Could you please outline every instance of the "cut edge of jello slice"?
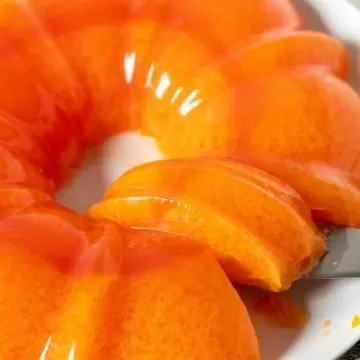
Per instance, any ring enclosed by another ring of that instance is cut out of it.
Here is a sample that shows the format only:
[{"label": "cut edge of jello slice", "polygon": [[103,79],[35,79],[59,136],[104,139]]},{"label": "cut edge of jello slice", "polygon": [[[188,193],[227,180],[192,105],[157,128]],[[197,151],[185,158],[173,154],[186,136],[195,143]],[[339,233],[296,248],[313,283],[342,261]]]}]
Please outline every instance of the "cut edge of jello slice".
[{"label": "cut edge of jello slice", "polygon": [[231,162],[209,159],[198,160],[167,160],[143,165],[131,170],[114,183],[104,201],[91,207],[88,214],[91,218],[111,220],[123,225],[143,229],[153,229],[182,235],[203,243],[211,248],[223,266],[231,280],[235,282],[255,285],[275,291],[286,290],[297,279],[312,269],[317,263],[326,250],[325,242],[312,222],[309,209],[295,192],[270,175],[251,167]]}]

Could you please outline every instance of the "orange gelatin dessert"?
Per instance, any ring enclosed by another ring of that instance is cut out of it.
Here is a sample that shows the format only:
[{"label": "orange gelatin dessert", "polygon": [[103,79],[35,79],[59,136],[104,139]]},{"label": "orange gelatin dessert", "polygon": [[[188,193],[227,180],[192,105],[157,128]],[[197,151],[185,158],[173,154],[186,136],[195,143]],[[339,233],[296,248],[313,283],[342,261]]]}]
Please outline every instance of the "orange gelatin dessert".
[{"label": "orange gelatin dessert", "polygon": [[[360,99],[347,83],[348,57],[343,44],[331,36],[307,30],[289,0],[225,0],[218,2],[199,0],[1,0],[0,11],[0,358],[6,360],[43,359],[198,360],[260,360],[257,339],[246,309],[230,282],[253,285],[276,293],[285,290],[314,267],[326,251],[326,243],[313,222],[313,218],[341,225],[360,226]],[[141,166],[126,173],[109,190],[104,200],[90,208],[86,216],[79,215],[55,202],[55,191],[68,180],[83,158],[85,150],[104,141],[107,137],[127,131],[138,131],[155,139],[166,160]]]}]

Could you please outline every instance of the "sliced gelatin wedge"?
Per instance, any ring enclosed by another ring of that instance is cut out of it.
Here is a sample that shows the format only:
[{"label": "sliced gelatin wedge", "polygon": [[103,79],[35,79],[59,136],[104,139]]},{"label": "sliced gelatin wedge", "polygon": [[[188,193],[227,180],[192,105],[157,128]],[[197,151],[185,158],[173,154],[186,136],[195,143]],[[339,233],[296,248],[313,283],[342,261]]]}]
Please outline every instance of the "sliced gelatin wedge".
[{"label": "sliced gelatin wedge", "polygon": [[235,282],[257,285],[275,291],[280,291],[288,288],[292,282],[308,272],[325,252],[326,247],[324,241],[313,225],[308,207],[293,190],[261,171],[244,165],[224,161],[199,159],[201,160],[169,160],[148,164],[135,168],[116,181],[109,191],[105,200],[89,209],[89,217],[97,219],[108,219],[133,228],[152,229],[183,235],[207,245],[212,249],[229,276]]}]

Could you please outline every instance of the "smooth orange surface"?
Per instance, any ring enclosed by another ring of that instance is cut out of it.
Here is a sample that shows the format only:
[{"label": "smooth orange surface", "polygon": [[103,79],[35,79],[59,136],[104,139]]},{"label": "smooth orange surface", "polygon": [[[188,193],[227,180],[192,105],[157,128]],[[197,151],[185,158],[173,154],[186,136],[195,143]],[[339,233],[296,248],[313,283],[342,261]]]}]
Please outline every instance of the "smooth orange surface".
[{"label": "smooth orange surface", "polygon": [[59,166],[55,168],[53,163],[45,169],[48,175],[57,180],[63,176],[60,173],[65,171],[61,165],[63,161],[67,167],[74,162],[73,157],[74,148],[80,152],[80,144],[74,141],[73,135],[74,133],[66,122],[66,117],[61,110],[57,106],[51,94],[44,87],[40,85],[35,75],[22,64],[20,55],[15,53],[8,57],[5,53],[0,64],[0,90],[2,95],[0,98],[0,108],[2,113],[8,113],[12,116],[22,120],[28,131],[30,130],[37,142],[33,149],[40,148],[46,153],[49,161],[49,154],[56,154],[57,160]]},{"label": "smooth orange surface", "polygon": [[7,184],[17,184],[37,188],[49,193],[53,193],[55,189],[53,182],[44,175],[39,169],[39,168],[30,163],[24,155],[0,146],[0,184],[4,185]]},{"label": "smooth orange surface", "polygon": [[[0,279],[1,288],[0,301],[2,340],[0,347],[1,354],[7,359],[23,359],[38,358],[41,354],[47,359],[62,359],[74,354],[76,359],[139,359],[154,360],[170,356],[174,359],[231,359],[255,360],[259,359],[258,347],[248,315],[238,296],[213,258],[203,250],[181,245],[171,251],[153,248],[131,251],[124,254],[121,264],[116,274],[105,276],[92,269],[92,263],[88,264],[86,275],[73,276],[60,272],[49,263],[33,253],[23,252],[16,248],[2,246],[0,257],[2,268]],[[25,310],[26,316],[19,315]]]},{"label": "smooth orange surface", "polygon": [[271,71],[279,71],[299,67],[322,67],[340,77],[346,78],[348,71],[348,55],[344,46],[341,41],[328,35],[316,32],[303,30],[289,33],[285,32],[281,32],[273,34],[265,34],[264,38],[244,48],[240,48],[238,52],[234,52],[230,57],[235,68],[233,69],[234,73],[238,71],[239,76],[244,76],[248,77],[260,74],[265,74]]},{"label": "smooth orange surface", "polygon": [[287,158],[300,163],[315,161],[328,163],[341,170],[358,171],[353,165],[358,153],[355,149],[359,146],[359,124],[357,120],[360,112],[360,99],[350,86],[322,69],[299,68],[299,69],[274,72],[245,80],[235,88],[228,88],[221,92],[209,95],[208,101],[202,96],[202,103],[186,117],[183,117],[170,106],[164,106],[162,114],[157,112],[159,107],[153,109],[153,113],[148,112],[149,118],[157,119],[157,133],[159,145],[165,152],[175,156],[220,155],[235,155],[244,152],[271,154],[281,159]]},{"label": "smooth orange surface", "polygon": [[13,151],[20,153],[24,156],[35,166],[42,171],[49,170],[49,160],[44,151],[40,147],[35,136],[30,129],[25,123],[13,117],[7,116],[0,116],[0,145]]},{"label": "smooth orange surface", "polygon": [[236,282],[254,284],[276,291],[287,289],[293,281],[300,277],[314,266],[325,251],[325,243],[312,224],[308,209],[296,193],[273,178],[262,172],[250,167],[225,161],[209,160],[170,160],[139,166],[123,176],[110,188],[105,201],[95,205],[88,211],[91,218],[103,218],[136,228],[154,228],[191,237],[207,245],[213,250],[231,279]]},{"label": "smooth orange surface", "polygon": [[59,309],[64,297],[62,290],[65,278],[60,276],[51,262],[46,262],[33,251],[22,251],[16,246],[6,246],[2,245],[0,253],[1,270],[0,275],[0,308],[3,315],[0,320],[1,338],[0,351],[4,359],[22,359],[39,358],[47,340],[49,327],[56,319],[54,312]]},{"label": "smooth orange surface", "polygon": [[[82,93],[82,88],[75,76],[69,64],[59,50],[50,35],[46,30],[41,22],[35,16],[32,8],[24,2],[22,3],[12,0],[3,0],[1,4],[0,25],[2,30],[0,36],[0,42],[3,58],[2,66],[7,65],[11,76],[17,76],[21,74],[27,74],[20,79],[25,85],[30,77],[36,80],[38,88],[48,91],[51,98],[55,103],[57,108],[69,116],[74,115],[79,115],[78,111],[83,109],[84,101],[84,97]],[[79,128],[78,121],[73,121],[76,119],[66,118],[63,121],[71,127]],[[8,75],[2,72],[2,76]],[[34,113],[35,116],[39,114]]]},{"label": "smooth orange surface", "polygon": [[1,4],[0,25],[1,29],[0,40],[0,46],[2,57],[0,64],[0,114],[6,112],[19,119],[30,129],[38,140],[38,144],[33,148],[34,152],[38,146],[48,154],[56,154],[56,162],[52,162],[45,170],[48,175],[58,182],[63,180],[70,174],[69,167],[77,165],[80,159],[80,150],[83,144],[81,123],[79,119],[84,107],[84,100],[81,87],[70,67],[43,27],[28,8],[21,8],[18,2],[11,0],[3,0]]},{"label": "smooth orange surface", "polygon": [[69,210],[61,207],[54,202],[45,202],[41,201],[24,208],[20,208],[16,213],[13,209],[7,217],[5,213],[3,219],[0,223],[0,230],[2,243],[18,244],[19,248],[30,249],[39,254],[53,261],[58,266],[62,268],[68,266],[76,261],[88,244],[88,234],[91,224],[87,221]]},{"label": "smooth orange surface", "polygon": [[16,212],[21,209],[39,203],[45,203],[53,201],[53,198],[48,194],[42,191],[35,188],[30,188],[25,186],[19,185],[4,185],[0,187],[0,217],[4,222],[4,219],[12,213],[12,211]]},{"label": "smooth orange surface", "polygon": [[[171,76],[176,77],[173,81],[179,85],[195,72],[221,59],[223,53],[235,46],[246,43],[266,31],[278,31],[298,28],[300,22],[296,13],[287,0],[282,0],[277,2],[260,0],[245,2],[211,3],[195,2],[188,0],[179,2],[175,0],[141,1],[134,5],[127,0],[99,2],[84,0],[68,3],[56,0],[47,1],[35,0],[30,1],[32,10],[40,19],[63,55],[78,75],[88,99],[86,105],[87,121],[84,123],[86,142],[91,145],[116,132],[142,127],[142,103],[151,101],[146,99],[148,94],[153,96],[151,81],[155,84],[162,73],[168,71],[169,59],[172,65]],[[125,58],[133,58],[135,62],[134,78],[130,81],[126,78],[124,68]],[[179,50],[190,46],[192,56],[184,62],[179,59]],[[102,56],[92,56],[101,49]],[[155,65],[156,69],[150,77],[151,68]],[[233,11],[228,11],[229,6],[233,7]]]},{"label": "smooth orange surface", "polygon": [[[231,0],[226,0],[222,3],[206,3],[202,0],[194,2],[190,0],[185,0],[180,3],[175,0],[140,0],[136,4],[125,0],[110,0],[105,3],[97,1],[85,0],[78,0],[74,2],[65,4],[58,0],[29,0],[30,7],[51,34],[57,34],[70,29],[80,29],[97,24],[120,23],[121,20],[140,20],[147,19],[162,22],[168,26],[174,26],[185,29],[191,29],[195,35],[210,34],[221,44],[226,45],[241,41],[247,42],[264,33],[282,30],[290,30],[299,28],[301,21],[289,0],[254,0],[250,2],[235,2]],[[233,11],[229,11],[230,6]]]}]

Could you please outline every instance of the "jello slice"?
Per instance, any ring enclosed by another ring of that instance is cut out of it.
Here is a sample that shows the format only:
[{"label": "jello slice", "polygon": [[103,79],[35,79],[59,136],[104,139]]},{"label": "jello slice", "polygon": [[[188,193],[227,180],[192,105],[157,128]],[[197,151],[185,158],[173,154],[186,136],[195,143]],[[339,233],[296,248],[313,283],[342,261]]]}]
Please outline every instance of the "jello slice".
[{"label": "jello slice", "polygon": [[323,239],[318,233],[311,221],[310,213],[306,205],[294,191],[267,174],[253,168],[239,164],[222,161],[201,159],[203,160],[169,160],[148,164],[135,168],[116,181],[109,191],[105,200],[89,209],[89,217],[111,220],[130,227],[152,229],[183,235],[195,239],[211,248],[232,280],[239,283],[253,284],[275,291],[280,291],[288,288],[292,282],[310,270],[324,253],[326,247]]}]

